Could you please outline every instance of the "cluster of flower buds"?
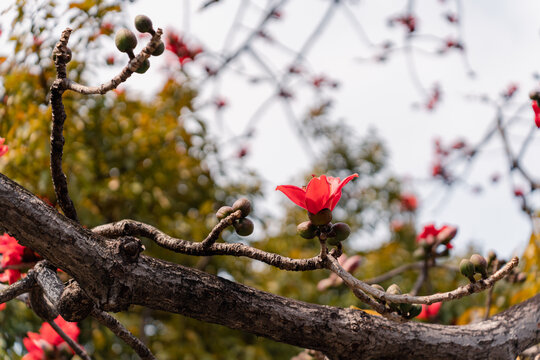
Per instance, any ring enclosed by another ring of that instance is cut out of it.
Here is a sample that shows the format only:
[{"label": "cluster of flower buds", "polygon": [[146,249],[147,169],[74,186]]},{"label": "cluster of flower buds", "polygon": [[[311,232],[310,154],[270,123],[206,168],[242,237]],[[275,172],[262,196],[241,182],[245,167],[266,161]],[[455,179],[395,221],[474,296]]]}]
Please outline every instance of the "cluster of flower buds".
[{"label": "cluster of flower buds", "polygon": [[388,26],[392,26],[396,23],[400,24],[406,27],[407,31],[411,33],[415,31],[417,27],[417,18],[412,14],[405,14],[403,15],[397,16],[389,19],[388,22]]},{"label": "cluster of flower buds", "polygon": [[236,212],[239,211],[241,212],[241,217],[233,222],[233,226],[237,234],[241,236],[248,236],[252,234],[254,229],[254,223],[250,219],[246,218],[251,212],[251,205],[250,201],[246,198],[241,198],[236,200],[232,206],[223,206],[216,212],[216,216],[218,220],[222,220]]},{"label": "cluster of flower buds", "polygon": [[340,222],[333,224],[331,223],[332,213],[329,209],[324,209],[316,214],[308,213],[310,221],[300,223],[297,227],[297,231],[300,236],[306,239],[311,239],[317,236],[319,239],[324,240],[330,245],[337,245],[348,238],[351,232],[350,227],[345,223]]},{"label": "cluster of flower buds", "polygon": [[[453,226],[445,225],[438,229],[433,224],[425,225],[422,231],[417,237],[417,243],[420,245],[413,254],[415,258],[420,259],[433,258],[445,256],[449,255],[449,250],[453,248],[452,244],[449,242],[456,236],[458,229]],[[445,246],[444,250],[437,252],[440,245],[444,245]]]},{"label": "cluster of flower buds", "polygon": [[[400,303],[387,303],[376,298],[376,300],[387,306],[389,310],[396,312],[402,316],[408,319],[412,319],[420,314],[422,310],[422,306],[418,304]],[[396,284],[392,284],[385,290],[381,285],[377,284],[373,284],[372,287],[378,290],[394,295],[402,295],[402,291],[400,287]]]},{"label": "cluster of flower buds", "polygon": [[[115,40],[115,44],[119,51],[127,53],[131,60],[135,57],[133,50],[137,45],[137,39],[134,33],[130,30],[126,28],[122,28],[116,33]],[[142,33],[149,33],[153,36],[155,33],[151,19],[144,15],[137,15],[135,19],[135,28]],[[154,56],[159,56],[165,51],[165,45],[161,40],[157,47],[152,54]],[[138,73],[144,73],[150,68],[150,63],[147,58],[136,71]]]},{"label": "cluster of flower buds", "polygon": [[474,254],[468,259],[463,259],[460,263],[460,272],[466,277],[473,283],[477,280],[474,277],[475,274],[480,274],[483,279],[487,278],[487,266],[488,264],[486,259],[482,256],[478,254]]}]

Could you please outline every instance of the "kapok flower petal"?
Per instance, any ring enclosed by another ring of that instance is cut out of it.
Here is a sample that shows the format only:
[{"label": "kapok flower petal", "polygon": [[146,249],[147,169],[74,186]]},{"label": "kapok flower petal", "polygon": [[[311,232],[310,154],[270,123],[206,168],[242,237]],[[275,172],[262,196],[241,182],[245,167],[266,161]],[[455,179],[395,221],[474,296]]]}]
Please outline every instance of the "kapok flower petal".
[{"label": "kapok flower petal", "polygon": [[[357,175],[359,174],[352,174],[340,182],[339,183],[338,185],[332,192],[331,199],[330,197],[329,209],[332,210],[335,208],[341,197],[342,188],[349,182],[353,179],[359,176]],[[329,181],[333,183],[333,180]],[[338,180],[339,181],[339,178],[337,178]]]},{"label": "kapok flower petal", "polygon": [[313,214],[316,214],[327,206],[327,202],[330,196],[330,188],[329,184],[325,175],[321,175],[319,178],[313,177],[307,186],[305,202],[307,210]]},{"label": "kapok flower petal", "polygon": [[535,114],[535,123],[538,128],[540,128],[540,108],[537,101],[533,101],[532,103],[532,107]]},{"label": "kapok flower petal", "polygon": [[303,189],[296,186],[290,185],[281,185],[276,187],[276,190],[278,190],[285,194],[287,197],[297,205],[307,210],[306,203],[305,204],[306,196],[306,191]]}]

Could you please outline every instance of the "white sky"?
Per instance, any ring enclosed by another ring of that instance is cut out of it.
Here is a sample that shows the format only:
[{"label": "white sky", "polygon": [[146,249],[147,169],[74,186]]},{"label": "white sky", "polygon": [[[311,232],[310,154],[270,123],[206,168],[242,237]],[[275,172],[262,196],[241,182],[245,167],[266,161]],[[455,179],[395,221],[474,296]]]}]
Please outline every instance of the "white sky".
[{"label": "white sky", "polygon": [[[484,250],[495,249],[502,255],[520,254],[530,235],[531,225],[521,212],[507,180],[506,159],[501,156],[502,145],[497,139],[476,163],[467,179],[472,185],[480,184],[485,190],[479,195],[473,195],[469,188],[457,186],[449,197],[443,197],[444,188],[418,179],[429,179],[433,150],[433,137],[441,137],[444,144],[462,136],[473,143],[481,138],[494,116],[494,108],[464,98],[471,94],[487,94],[495,98],[513,81],[521,86],[514,101],[518,104],[528,100],[527,93],[536,85],[531,76],[538,68],[540,57],[540,2],[533,0],[512,1],[496,0],[463,1],[462,29],[470,63],[477,76],[470,78],[462,58],[456,50],[445,56],[415,56],[422,83],[429,88],[437,81],[443,88],[443,101],[434,113],[412,108],[411,104],[424,99],[412,84],[403,53],[395,54],[383,65],[358,61],[374,54],[359,38],[345,15],[339,10],[308,55],[309,63],[316,74],[325,74],[340,82],[340,88],[328,93],[333,97],[332,117],[346,121],[360,134],[365,134],[367,129],[374,127],[390,149],[390,167],[392,172],[411,178],[410,188],[420,196],[421,206],[418,226],[430,222],[458,225],[460,233],[454,241],[459,252],[472,240]],[[283,201],[283,195],[271,190],[277,185],[290,183],[310,167],[310,159],[294,134],[279,103],[275,101],[258,121],[256,141],[251,142],[247,164],[256,168],[267,182],[268,205]],[[265,6],[265,1],[223,1],[203,12],[197,11],[203,1],[154,1],[140,0],[129,6],[126,21],[141,13],[150,16],[155,26],[186,31],[191,39],[202,44],[205,50],[220,51],[239,3],[253,3]],[[220,115],[226,127],[214,127],[230,136],[239,133],[259,106],[274,90],[266,86],[249,84],[229,71],[222,77],[220,94],[231,104]],[[313,29],[330,2],[319,0],[293,0],[283,10],[283,19],[271,22],[268,28],[271,35],[293,49],[298,49]],[[391,37],[398,43],[403,39],[404,29],[398,25],[388,29],[386,23],[389,16],[402,14],[406,1],[372,1],[346,1],[372,41],[378,42]],[[436,34],[444,38],[456,34],[456,29],[445,21],[442,14],[455,11],[455,1],[416,1],[420,34]],[[162,84],[165,57],[153,59],[151,68],[145,76],[135,75],[125,86],[148,95]],[[257,52],[275,69],[291,60],[260,38],[256,43]],[[235,49],[261,17],[260,10],[251,5],[246,9],[245,28],[238,33],[230,48]],[[532,110],[528,109],[522,114],[528,119],[511,131],[512,139],[524,139],[533,120]],[[540,150],[540,142],[536,138],[528,157],[530,169],[540,175],[540,168],[534,154]],[[368,247],[385,238],[386,234],[382,232],[369,237],[363,236],[358,241],[359,247]],[[312,98],[312,93],[296,94],[301,104],[295,107],[297,118],[301,117],[306,99]],[[501,182],[491,187],[489,178],[495,171],[503,175]],[[215,89],[209,82],[201,97],[209,99]],[[244,61],[246,72],[255,69],[253,61]],[[115,68],[101,75],[105,78],[119,69]],[[206,119],[215,116],[214,112],[206,111]],[[433,48],[427,39],[424,48]]]}]

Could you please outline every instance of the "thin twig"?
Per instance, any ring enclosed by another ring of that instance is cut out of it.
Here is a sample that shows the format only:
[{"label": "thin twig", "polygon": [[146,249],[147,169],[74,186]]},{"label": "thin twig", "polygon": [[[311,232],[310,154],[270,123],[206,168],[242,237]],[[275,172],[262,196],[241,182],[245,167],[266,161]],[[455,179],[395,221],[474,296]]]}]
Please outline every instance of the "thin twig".
[{"label": "thin twig", "polygon": [[[175,252],[196,256],[225,255],[247,257],[253,259],[258,260],[281,269],[291,271],[306,271],[325,268],[324,261],[320,255],[311,258],[301,259],[294,259],[276,254],[267,252],[239,243],[215,243],[209,246],[203,245],[203,242],[195,242],[174,238],[166,234],[150,225],[132,220],[123,220],[118,222],[99,226],[92,229],[94,233],[111,238],[130,235],[131,236],[141,236],[152,240],[160,246]],[[339,256],[339,249],[332,249],[331,254]]]},{"label": "thin twig", "polygon": [[53,321],[48,321],[49,324],[57,333],[71,348],[78,356],[85,360],[91,360],[91,358],[83,348],[60,328],[60,326]]},{"label": "thin twig", "polygon": [[146,360],[157,360],[145,344],[143,343],[136,337],[127,329],[116,319],[114,317],[107,313],[98,309],[94,308],[91,315],[103,325],[109,328],[114,334],[120,338],[134,350],[138,354],[141,359]]},{"label": "thin twig", "polygon": [[331,261],[329,269],[342,278],[346,283],[349,282],[353,285],[353,288],[359,289],[368,294],[382,301],[386,301],[396,303],[424,304],[428,305],[437,302],[444,302],[460,298],[482,291],[491,287],[509,273],[517,265],[519,261],[518,257],[514,257],[502,268],[487,278],[459,287],[452,291],[443,293],[439,293],[427,296],[394,295],[374,288],[364,282],[359,280],[343,269],[338,262]]}]

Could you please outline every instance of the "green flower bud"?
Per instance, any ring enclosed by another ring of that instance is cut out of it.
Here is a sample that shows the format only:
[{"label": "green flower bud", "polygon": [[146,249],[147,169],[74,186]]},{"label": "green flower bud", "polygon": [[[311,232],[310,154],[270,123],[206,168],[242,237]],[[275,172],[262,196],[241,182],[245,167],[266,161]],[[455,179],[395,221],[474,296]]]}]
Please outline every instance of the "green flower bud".
[{"label": "green flower bud", "polygon": [[135,18],[135,26],[138,31],[142,33],[150,32],[153,28],[151,19],[147,16],[143,15],[137,15]]},{"label": "green flower bud", "polygon": [[252,234],[254,229],[254,225],[252,221],[246,218],[242,218],[236,222],[233,225],[238,235],[243,236],[248,236]]},{"label": "green flower bud", "polygon": [[159,56],[163,53],[165,49],[165,45],[164,44],[161,40],[157,47],[152,54],[154,56]]},{"label": "green flower bud", "polygon": [[422,309],[422,305],[417,304],[413,304],[409,312],[408,318],[413,318],[417,316],[421,313]]},{"label": "green flower bud", "polygon": [[316,214],[309,213],[308,211],[308,216],[311,221],[313,224],[318,226],[325,225],[331,222],[332,218],[332,213],[330,209],[323,209]]},{"label": "green flower bud", "polygon": [[122,27],[116,34],[115,39],[115,43],[119,51],[123,52],[127,52],[134,49],[137,45],[137,41],[136,37],[134,33],[128,29]]},{"label": "green flower bud", "polygon": [[250,201],[246,198],[239,198],[241,199],[236,200],[232,207],[234,211],[241,210],[242,216],[243,217],[244,217],[248,216],[251,211],[251,205]]},{"label": "green flower bud", "polygon": [[326,242],[328,245],[337,246],[341,241],[335,237],[330,237],[326,239]]},{"label": "green flower bud", "polygon": [[425,258],[425,251],[423,247],[418,247],[413,253],[413,257],[416,259],[420,260]]},{"label": "green flower bud", "polygon": [[335,234],[333,237],[337,239],[338,242],[344,240],[348,238],[351,232],[350,228],[347,224],[343,223],[337,223],[333,225],[331,229],[331,233]]},{"label": "green flower bud", "polygon": [[397,284],[393,284],[389,286],[386,291],[387,293],[395,295],[401,295],[402,293],[401,289],[400,288]]},{"label": "green flower bud", "polygon": [[474,264],[469,260],[468,259],[465,259],[461,260],[459,268],[460,268],[460,272],[472,282],[474,282],[474,278],[475,268]]},{"label": "green flower bud", "polygon": [[470,261],[474,266],[475,272],[479,273],[481,274],[483,278],[487,277],[487,263],[486,259],[482,256],[478,254],[474,254],[470,257]]},{"label": "green flower bud", "polygon": [[220,207],[216,213],[216,216],[218,220],[221,220],[228,216],[234,212],[233,208],[229,206],[222,206],[221,209]]},{"label": "green flower bud", "polygon": [[136,71],[138,73],[142,74],[146,72],[149,68],[150,67],[150,63],[148,59],[146,59],[139,67]]},{"label": "green flower bud", "polygon": [[306,221],[301,223],[297,225],[297,233],[302,237],[306,239],[311,239],[315,237],[316,233],[316,228],[310,221]]},{"label": "green flower bud", "polygon": [[399,306],[400,309],[402,314],[408,314],[411,310],[413,306],[413,304],[405,303],[400,303]]}]

